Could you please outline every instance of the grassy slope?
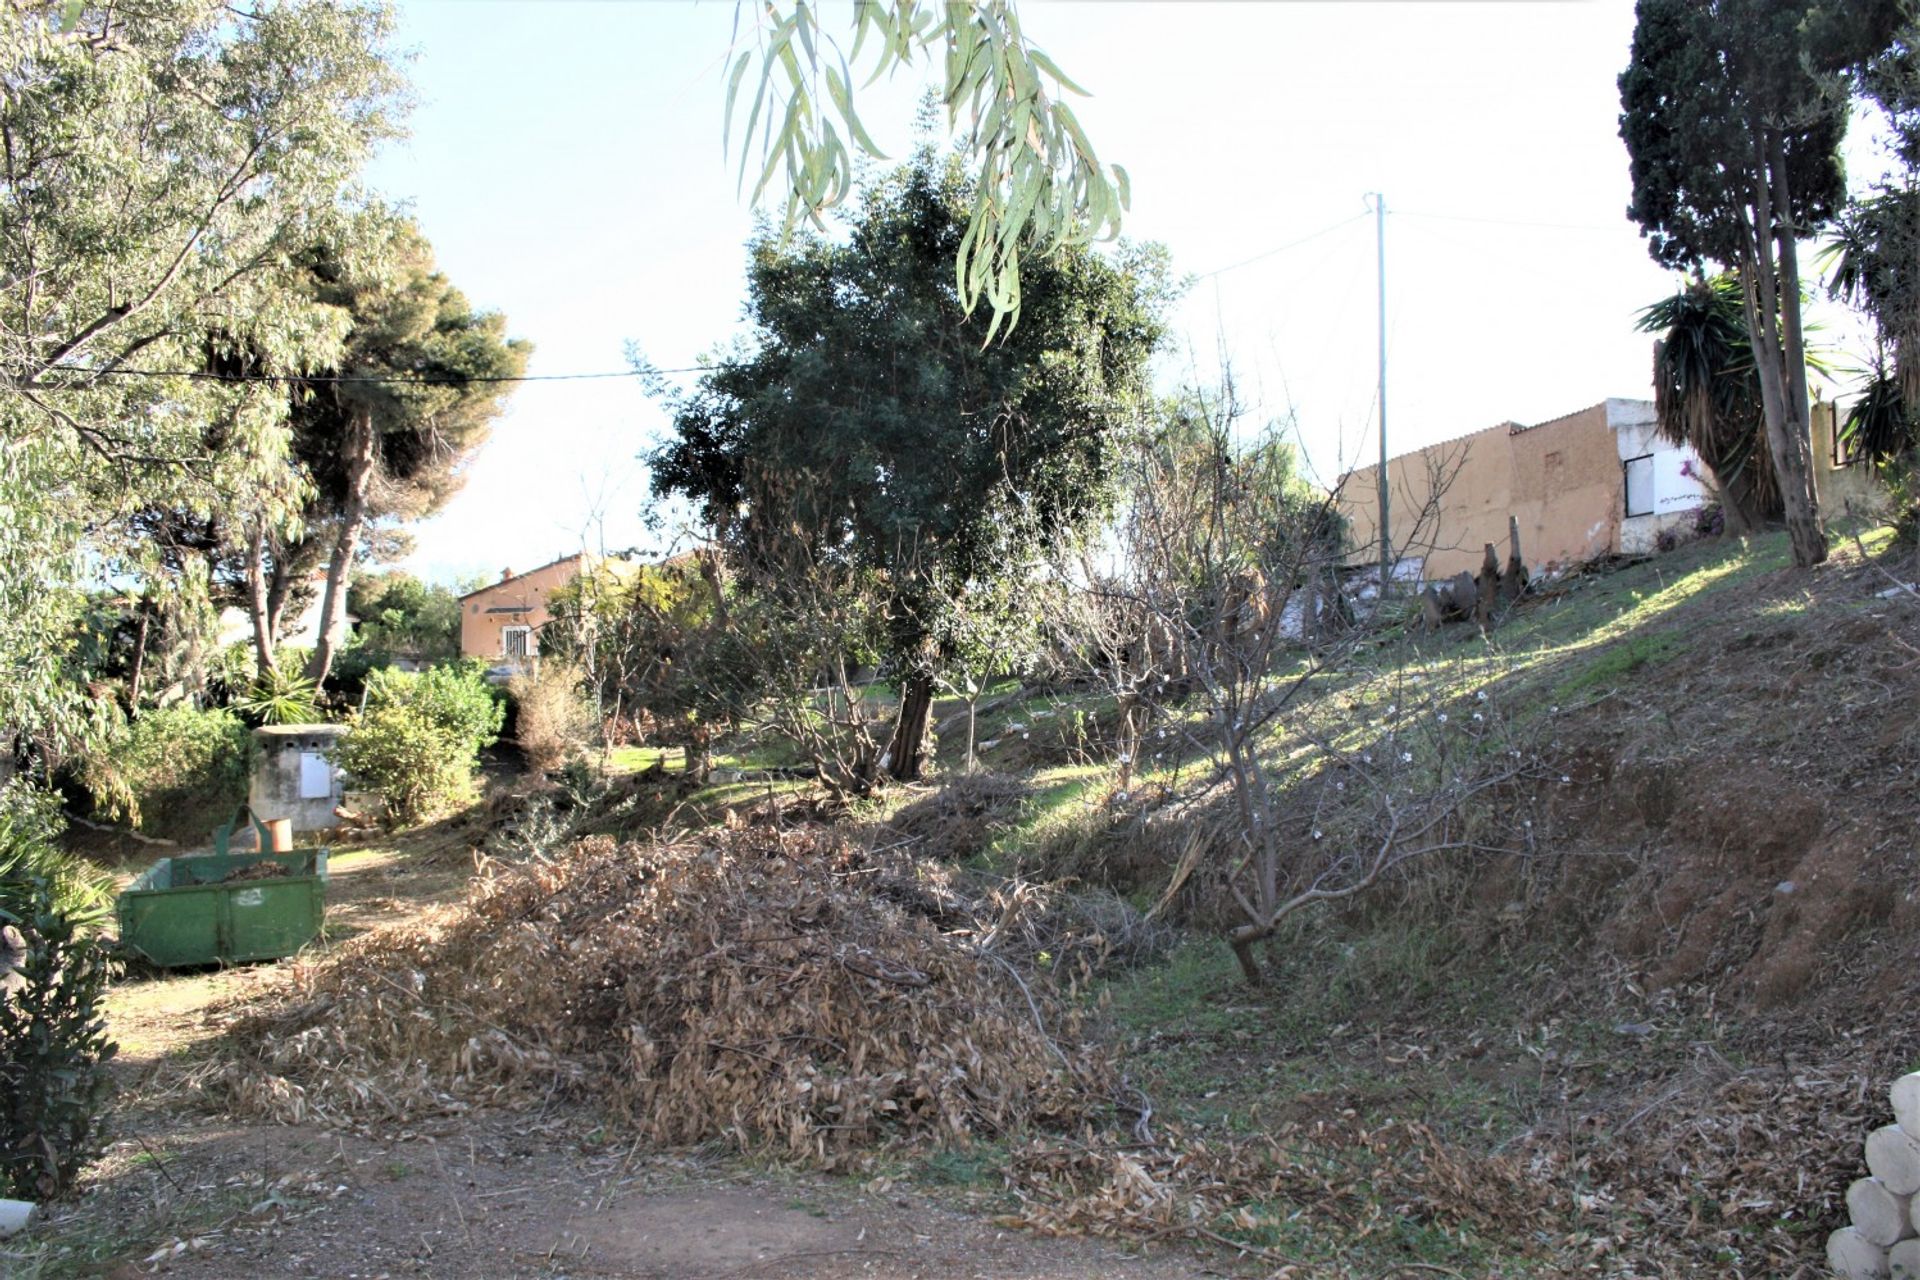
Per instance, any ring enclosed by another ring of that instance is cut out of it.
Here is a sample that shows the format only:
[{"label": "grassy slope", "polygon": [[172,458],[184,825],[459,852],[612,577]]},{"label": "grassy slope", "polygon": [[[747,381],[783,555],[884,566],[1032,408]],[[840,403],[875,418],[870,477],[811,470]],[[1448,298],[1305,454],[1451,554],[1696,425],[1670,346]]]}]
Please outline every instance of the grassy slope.
[{"label": "grassy slope", "polygon": [[[1393,642],[1363,660],[1373,677],[1330,672],[1276,734],[1275,756],[1293,754],[1307,724],[1358,749],[1390,723],[1379,703],[1412,692],[1422,709],[1497,705],[1568,770],[1562,791],[1544,798],[1559,865],[1516,900],[1512,865],[1435,868],[1387,888],[1362,907],[1304,918],[1271,948],[1275,979],[1265,991],[1244,988],[1224,947],[1198,933],[1163,964],[1115,978],[1103,996],[1162,1117],[1208,1129],[1267,1132],[1352,1111],[1365,1123],[1423,1121],[1469,1150],[1492,1151],[1562,1133],[1571,1150],[1586,1126],[1602,1135],[1661,1094],[1709,1108],[1763,1073],[1854,1072],[1861,1090],[1920,1059],[1920,1034],[1889,1013],[1888,992],[1920,995],[1912,829],[1920,739],[1912,717],[1920,601],[1880,595],[1890,580],[1848,544],[1814,575],[1792,572],[1781,535],[1748,542],[1708,543],[1548,590],[1485,642],[1468,628]],[[1815,1254],[1858,1156],[1851,1118],[1817,1115],[1782,1139],[1782,1165],[1797,1161],[1812,1175],[1803,1195],[1718,1215],[1715,1200],[1769,1177],[1700,1171],[1692,1196],[1707,1204],[1693,1262],[1675,1254],[1670,1275],[1711,1262],[1751,1276]],[[1029,774],[1030,798],[1004,813],[980,860],[1008,871],[1110,827],[1110,785],[1096,768],[1066,763]],[[1528,1241],[1462,1240],[1407,1221],[1364,1242],[1247,1235],[1321,1260],[1422,1261],[1477,1274],[1557,1273]],[[1031,725],[1036,707],[1021,705],[984,718],[979,730],[1014,767],[1035,762],[1008,725]],[[1648,1229],[1624,1211],[1576,1224],[1568,1239]],[[1829,998],[1851,980],[1877,992],[1870,1002]],[[1644,1119],[1619,1142],[1666,1143]],[[1816,1106],[1818,1099],[1766,1096],[1754,1108]],[[1863,539],[1870,558],[1886,549],[1883,530]],[[1135,881],[1136,901],[1151,901],[1155,886]]]}]

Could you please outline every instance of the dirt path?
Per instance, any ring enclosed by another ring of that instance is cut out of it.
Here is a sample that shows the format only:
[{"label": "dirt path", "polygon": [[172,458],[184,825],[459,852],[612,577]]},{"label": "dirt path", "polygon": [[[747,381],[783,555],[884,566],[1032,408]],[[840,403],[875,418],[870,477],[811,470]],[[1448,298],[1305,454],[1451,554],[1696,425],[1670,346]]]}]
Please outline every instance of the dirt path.
[{"label": "dirt path", "polygon": [[858,1276],[921,1280],[973,1277],[1179,1277],[1237,1273],[1179,1248],[1141,1255],[1101,1241],[1044,1239],[995,1226],[986,1214],[990,1191],[939,1197],[894,1185],[745,1168],[738,1160],[694,1154],[663,1155],[582,1145],[576,1121],[470,1121],[438,1134],[383,1140],[317,1130],[193,1121],[148,1108],[98,1168],[89,1194],[40,1233],[68,1251],[47,1258],[47,1275],[167,1276],[254,1280],[264,1277],[637,1277],[700,1280]]}]

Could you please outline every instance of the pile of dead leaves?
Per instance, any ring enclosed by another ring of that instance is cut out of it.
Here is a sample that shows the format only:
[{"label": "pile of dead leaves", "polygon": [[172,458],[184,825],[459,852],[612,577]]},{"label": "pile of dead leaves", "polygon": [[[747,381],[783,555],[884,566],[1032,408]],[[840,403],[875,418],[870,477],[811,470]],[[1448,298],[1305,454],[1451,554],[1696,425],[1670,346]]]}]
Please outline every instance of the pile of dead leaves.
[{"label": "pile of dead leaves", "polygon": [[1694,1075],[1652,1097],[1622,1121],[1575,1124],[1567,1134],[1540,1135],[1530,1145],[1535,1175],[1575,1189],[1589,1233],[1610,1255],[1637,1262],[1636,1274],[1722,1274],[1752,1276],[1814,1274],[1827,1232],[1844,1221],[1843,1195],[1850,1182],[1866,1173],[1861,1149],[1866,1133],[1887,1121],[1883,1085],[1909,1057],[1888,1056],[1879,1062],[1863,1050],[1857,1061],[1787,1069],[1783,1066]]},{"label": "pile of dead leaves", "polygon": [[1524,1162],[1516,1158],[1469,1156],[1451,1150],[1423,1125],[1391,1122],[1370,1127],[1348,1114],[1310,1127],[1291,1126],[1270,1135],[1221,1134],[1206,1137],[1171,1127],[1150,1144],[1089,1146],[1054,1140],[1034,1141],[1014,1154],[1007,1179],[1022,1207],[1003,1223],[1051,1234],[1087,1234],[1137,1239],[1177,1237],[1210,1240],[1284,1265],[1297,1263],[1284,1244],[1310,1236],[1379,1256],[1384,1243],[1367,1243],[1410,1222],[1427,1224],[1458,1238],[1538,1239],[1550,1231],[1563,1212],[1553,1192],[1528,1178]]},{"label": "pile of dead leaves", "polygon": [[902,1136],[948,1141],[1044,1128],[1080,1128],[1109,1105],[1111,1067],[1082,1037],[1078,1018],[970,932],[941,925],[866,888],[866,877],[816,829],[745,828],[667,846],[584,840],[556,860],[486,870],[464,906],[443,909],[423,925],[375,934],[302,974],[292,995],[241,1020],[229,1040],[235,1055],[216,1084],[231,1107],[288,1121],[404,1121],[479,1105],[561,1095],[584,1099],[624,1117],[641,1137],[668,1145],[720,1139],[834,1165],[856,1150]]}]

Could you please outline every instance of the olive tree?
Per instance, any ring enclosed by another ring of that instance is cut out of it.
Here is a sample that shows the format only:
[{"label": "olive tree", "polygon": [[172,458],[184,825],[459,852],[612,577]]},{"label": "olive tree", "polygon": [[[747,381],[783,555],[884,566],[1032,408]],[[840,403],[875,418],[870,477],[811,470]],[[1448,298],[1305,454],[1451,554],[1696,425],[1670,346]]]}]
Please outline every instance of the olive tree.
[{"label": "olive tree", "polygon": [[897,780],[919,776],[941,654],[942,610],[1019,565],[1063,530],[1084,524],[1105,509],[1117,439],[1141,400],[1148,358],[1161,334],[1163,257],[1155,250],[1108,257],[1080,245],[1040,256],[1025,269],[1020,322],[993,341],[994,321],[968,311],[950,264],[968,229],[973,187],[955,169],[927,152],[868,190],[845,240],[765,235],[752,245],[748,309],[753,335],[700,377],[696,391],[672,399],[675,437],[651,457],[656,491],[695,501],[748,591],[792,577],[795,564],[878,583],[885,596],[886,655],[899,680],[902,707],[880,767]]}]

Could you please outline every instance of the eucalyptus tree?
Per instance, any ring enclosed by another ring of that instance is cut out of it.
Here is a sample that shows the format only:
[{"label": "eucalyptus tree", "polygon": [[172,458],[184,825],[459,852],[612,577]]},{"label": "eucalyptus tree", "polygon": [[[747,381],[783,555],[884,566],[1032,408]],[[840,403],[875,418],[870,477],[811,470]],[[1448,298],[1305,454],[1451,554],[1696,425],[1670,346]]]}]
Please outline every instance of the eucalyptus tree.
[{"label": "eucalyptus tree", "polygon": [[1654,258],[1669,267],[1696,268],[1709,261],[1737,273],[1756,363],[1766,435],[1797,565],[1809,566],[1826,558],[1827,542],[1811,474],[1806,354],[1801,309],[1799,241],[1826,226],[1845,202],[1845,184],[1840,151],[1850,112],[1845,70],[1885,39],[1883,4],[1836,6],[1817,0],[1639,0],[1630,63],[1619,79],[1622,105],[1620,133],[1628,148],[1633,191],[1628,215],[1644,229]]},{"label": "eucalyptus tree", "polygon": [[969,313],[984,296],[994,313],[989,335],[1021,313],[1021,258],[1117,235],[1131,194],[1126,169],[1102,163],[1066,98],[1087,93],[1026,37],[1013,0],[978,0],[964,4],[924,0],[867,0],[854,6],[852,46],[844,51],[808,0],[737,0],[734,43],[726,92],[727,140],[744,111],[739,177],[743,189],[757,153],[760,161],[752,193],[757,202],[778,177],[785,192],[784,227],[790,233],[803,217],[823,227],[822,214],[854,195],[856,154],[885,159],[856,112],[856,79],[868,85],[926,58],[943,64],[941,100],[949,132],[959,131],[974,169],[969,216],[953,256],[958,297]]},{"label": "eucalyptus tree", "polygon": [[901,683],[901,708],[881,767],[897,779],[919,776],[940,654],[941,612],[1032,557],[1055,534],[1097,516],[1108,498],[1116,439],[1141,402],[1149,356],[1160,336],[1165,262],[1159,251],[1130,251],[1108,258],[1081,244],[1030,257],[1023,273],[1021,318],[1010,330],[968,308],[951,262],[969,233],[973,188],[954,166],[923,150],[912,163],[866,191],[846,241],[766,234],[752,244],[749,283],[750,339],[702,375],[696,391],[673,402],[676,436],[652,457],[655,491],[693,499],[733,561],[744,591],[782,591],[784,577],[821,567],[878,583],[885,596],[886,650]]},{"label": "eucalyptus tree", "polygon": [[344,193],[377,140],[394,132],[401,85],[386,51],[390,20],[384,6],[352,0],[294,0],[249,10],[196,0],[136,0],[107,4],[14,0],[0,29],[0,426],[0,666],[0,735],[66,741],[84,732],[84,696],[61,668],[67,625],[83,576],[140,563],[145,551],[129,534],[131,513],[158,508],[210,513],[242,494],[277,514],[292,510],[284,387],[205,376],[206,344],[215,333],[288,366],[328,355],[343,335],[342,316],[299,287],[295,259],[337,222]]}]

